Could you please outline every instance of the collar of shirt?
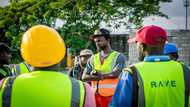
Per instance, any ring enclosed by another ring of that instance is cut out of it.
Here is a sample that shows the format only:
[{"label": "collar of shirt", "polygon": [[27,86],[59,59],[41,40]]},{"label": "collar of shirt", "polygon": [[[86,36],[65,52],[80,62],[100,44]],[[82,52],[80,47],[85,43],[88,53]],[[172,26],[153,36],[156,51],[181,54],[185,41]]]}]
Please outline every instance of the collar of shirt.
[{"label": "collar of shirt", "polygon": [[103,52],[105,51],[101,51],[100,53],[100,57],[104,59],[108,56],[109,56],[109,55],[113,50],[111,48],[107,54],[105,53]]},{"label": "collar of shirt", "polygon": [[156,62],[165,61],[169,61],[170,60],[169,56],[161,55],[163,56],[146,56],[144,59],[145,62]]}]

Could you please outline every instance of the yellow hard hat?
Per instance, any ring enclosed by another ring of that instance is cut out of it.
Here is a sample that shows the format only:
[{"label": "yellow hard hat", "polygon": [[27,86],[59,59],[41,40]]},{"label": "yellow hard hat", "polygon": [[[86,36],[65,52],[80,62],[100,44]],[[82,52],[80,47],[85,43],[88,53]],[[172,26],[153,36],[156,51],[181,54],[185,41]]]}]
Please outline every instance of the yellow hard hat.
[{"label": "yellow hard hat", "polygon": [[36,25],[25,32],[22,38],[21,47],[21,54],[24,60],[29,64],[35,67],[46,67],[57,64],[58,63],[64,58],[66,49],[65,44],[63,40],[60,36],[57,31],[52,28],[49,27],[44,25]]}]

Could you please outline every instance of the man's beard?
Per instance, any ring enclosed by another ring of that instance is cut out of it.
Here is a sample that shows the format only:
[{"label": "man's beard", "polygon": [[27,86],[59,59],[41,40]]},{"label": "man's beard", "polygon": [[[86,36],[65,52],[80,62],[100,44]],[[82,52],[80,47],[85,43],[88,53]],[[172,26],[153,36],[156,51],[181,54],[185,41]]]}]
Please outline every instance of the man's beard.
[{"label": "man's beard", "polygon": [[105,45],[98,48],[101,50],[107,49],[105,48],[108,46]]}]

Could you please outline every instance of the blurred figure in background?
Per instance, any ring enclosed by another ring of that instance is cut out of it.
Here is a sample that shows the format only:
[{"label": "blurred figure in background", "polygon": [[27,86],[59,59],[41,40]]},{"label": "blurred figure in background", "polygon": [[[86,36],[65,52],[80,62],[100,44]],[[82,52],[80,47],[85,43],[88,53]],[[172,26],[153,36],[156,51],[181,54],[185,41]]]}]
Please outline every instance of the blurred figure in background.
[{"label": "blurred figure in background", "polygon": [[84,69],[86,66],[88,60],[93,54],[93,52],[89,49],[84,49],[80,51],[80,55],[77,57],[75,58],[77,58],[73,68],[70,70],[70,75],[69,73],[70,76],[79,80],[83,79],[82,78],[82,76]]},{"label": "blurred figure in background", "polygon": [[5,77],[13,75],[11,74],[11,70],[8,65],[10,64],[12,56],[11,54],[11,50],[10,47],[9,47],[5,44],[4,43],[0,43],[0,80]]},{"label": "blurred figure in background", "polygon": [[171,43],[166,43],[164,47],[164,55],[168,55],[169,56],[171,60],[173,60],[177,61],[178,57],[179,57],[178,53],[178,49],[176,45],[177,44]]},{"label": "blurred figure in background", "polygon": [[18,75],[31,72],[33,69],[34,68],[25,62],[22,62],[18,64],[14,64],[11,70],[12,74],[17,76]]}]

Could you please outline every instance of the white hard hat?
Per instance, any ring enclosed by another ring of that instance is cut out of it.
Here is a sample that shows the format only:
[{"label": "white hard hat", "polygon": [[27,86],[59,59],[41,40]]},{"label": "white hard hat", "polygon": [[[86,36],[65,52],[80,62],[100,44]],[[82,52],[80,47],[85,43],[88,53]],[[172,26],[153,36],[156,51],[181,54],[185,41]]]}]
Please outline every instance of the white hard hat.
[{"label": "white hard hat", "polygon": [[89,49],[85,49],[80,51],[80,56],[89,55],[93,55],[93,52]]}]

